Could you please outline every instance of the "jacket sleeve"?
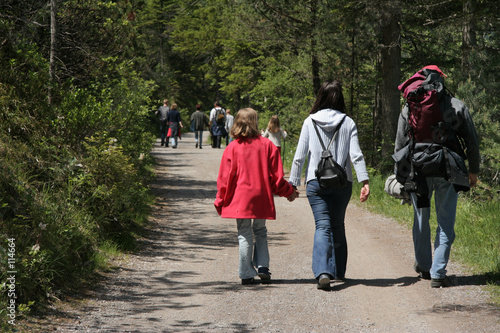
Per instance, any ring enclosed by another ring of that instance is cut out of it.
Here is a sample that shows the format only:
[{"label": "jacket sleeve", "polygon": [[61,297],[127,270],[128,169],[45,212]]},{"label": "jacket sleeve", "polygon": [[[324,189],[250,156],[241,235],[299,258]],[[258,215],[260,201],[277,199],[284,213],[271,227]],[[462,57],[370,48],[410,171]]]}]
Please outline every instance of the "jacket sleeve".
[{"label": "jacket sleeve", "polygon": [[270,175],[270,181],[273,194],[283,197],[287,197],[291,195],[294,191],[293,187],[284,179],[284,173],[280,154],[278,148],[274,144],[270,144],[270,161],[269,165],[270,169],[269,171]]},{"label": "jacket sleeve", "polygon": [[408,110],[406,106],[405,106],[402,111],[399,117],[398,124],[397,132],[396,136],[394,153],[395,152],[396,153],[397,152],[406,146],[409,142],[408,131],[409,133],[408,116]]},{"label": "jacket sleeve", "polygon": [[368,171],[367,170],[365,161],[359,143],[358,132],[356,126],[353,121],[353,125],[351,129],[351,133],[349,154],[357,176],[359,182],[361,182],[369,179]]},{"label": "jacket sleeve", "polygon": [[289,182],[295,186],[300,186],[301,176],[302,169],[309,151],[309,131],[307,123],[306,124],[307,118],[303,124],[301,132],[292,165],[289,180]]},{"label": "jacket sleeve", "polygon": [[477,132],[471,115],[469,111],[468,107],[459,100],[454,98],[452,101],[452,106],[457,109],[457,113],[460,120],[460,125],[458,129],[458,134],[463,140],[465,144],[465,152],[467,156],[469,167],[469,172],[475,174],[479,173],[480,167],[480,161],[479,142]]},{"label": "jacket sleeve", "polygon": [[215,201],[214,205],[219,215],[222,213],[222,208],[224,204],[224,199],[228,190],[231,175],[232,163],[232,157],[231,159],[230,149],[225,149],[221,161],[217,181],[217,192]]}]

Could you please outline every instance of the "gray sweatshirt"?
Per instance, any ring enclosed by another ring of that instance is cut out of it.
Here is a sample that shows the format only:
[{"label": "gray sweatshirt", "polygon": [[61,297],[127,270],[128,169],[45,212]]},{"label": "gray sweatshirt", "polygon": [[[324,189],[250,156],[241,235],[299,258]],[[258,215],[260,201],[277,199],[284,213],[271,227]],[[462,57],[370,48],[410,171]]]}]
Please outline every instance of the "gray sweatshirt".
[{"label": "gray sweatshirt", "polygon": [[369,179],[364,158],[359,145],[357,128],[353,120],[343,113],[337,110],[329,109],[322,109],[306,118],[303,124],[291,170],[289,180],[293,186],[299,186],[302,169],[307,158],[305,183],[316,178],[315,171],[321,158],[322,147],[313,125],[312,118],[316,121],[323,143],[327,146],[333,135],[334,131],[342,119],[346,117],[340,128],[336,139],[333,143],[331,149],[334,160],[342,166],[346,166],[346,170],[349,181],[353,182],[353,177],[351,167],[351,162],[354,167],[359,182]]}]

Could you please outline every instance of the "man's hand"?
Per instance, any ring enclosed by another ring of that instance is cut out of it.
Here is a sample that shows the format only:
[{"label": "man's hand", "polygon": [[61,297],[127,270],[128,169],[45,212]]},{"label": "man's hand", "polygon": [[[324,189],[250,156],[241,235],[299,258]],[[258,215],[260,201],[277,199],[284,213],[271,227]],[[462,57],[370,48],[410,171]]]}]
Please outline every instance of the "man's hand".
[{"label": "man's hand", "polygon": [[475,186],[477,184],[478,180],[478,176],[475,174],[469,173],[469,183],[471,188]]}]

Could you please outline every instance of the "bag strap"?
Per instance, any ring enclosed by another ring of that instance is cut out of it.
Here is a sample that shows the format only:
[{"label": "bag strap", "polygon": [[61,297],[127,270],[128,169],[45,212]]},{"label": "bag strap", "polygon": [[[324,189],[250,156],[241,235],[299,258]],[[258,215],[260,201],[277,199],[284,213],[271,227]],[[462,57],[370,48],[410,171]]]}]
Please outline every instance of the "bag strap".
[{"label": "bag strap", "polygon": [[318,138],[323,149],[324,150],[329,150],[334,140],[335,140],[339,130],[346,116],[344,116],[336,128],[332,137],[329,142],[328,147],[325,147],[324,143],[319,133],[316,122],[312,119],[311,119],[313,123],[315,131],[316,131]]}]

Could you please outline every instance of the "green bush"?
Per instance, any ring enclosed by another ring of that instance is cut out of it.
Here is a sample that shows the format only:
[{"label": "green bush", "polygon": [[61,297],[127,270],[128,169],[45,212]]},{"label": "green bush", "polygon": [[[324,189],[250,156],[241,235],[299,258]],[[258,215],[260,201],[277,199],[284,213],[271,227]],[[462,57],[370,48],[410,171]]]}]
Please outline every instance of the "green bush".
[{"label": "green bush", "polygon": [[[60,104],[52,106],[39,102],[44,100],[43,89],[28,96],[18,93],[15,87],[0,84],[0,93],[9,95],[0,99],[0,110],[3,116],[0,121],[0,213],[0,281],[7,281],[8,239],[15,239],[16,301],[18,317],[43,304],[52,297],[83,282],[105,266],[108,253],[132,249],[138,234],[146,222],[150,206],[153,200],[147,184],[153,178],[152,168],[153,160],[149,153],[152,147],[152,136],[145,125],[150,121],[146,106],[151,85],[130,73],[118,83],[111,80],[112,87],[80,89],[72,86],[59,90],[68,92],[58,97]],[[8,291],[6,285],[0,285],[0,322],[5,323]],[[32,75],[33,80],[43,80]]]}]

